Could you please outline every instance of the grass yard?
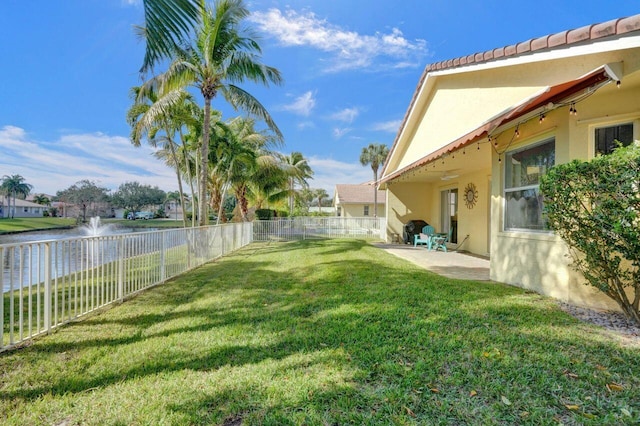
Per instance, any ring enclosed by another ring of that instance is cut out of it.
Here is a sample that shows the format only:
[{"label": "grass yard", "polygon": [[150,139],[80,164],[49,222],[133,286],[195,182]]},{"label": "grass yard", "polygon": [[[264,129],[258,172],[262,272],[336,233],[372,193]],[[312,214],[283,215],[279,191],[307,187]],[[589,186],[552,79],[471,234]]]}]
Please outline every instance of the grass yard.
[{"label": "grass yard", "polygon": [[6,218],[0,219],[0,235],[10,233],[20,232],[41,230],[61,228],[70,228],[76,226],[76,219],[71,218],[38,217],[40,218]]},{"label": "grass yard", "polygon": [[640,347],[622,344],[614,335],[578,321],[559,310],[553,300],[501,284],[446,279],[414,266],[360,240],[330,240],[272,244],[256,244],[147,292],[119,306],[63,328],[25,348],[0,355],[0,423],[11,425],[212,425],[479,424],[637,424],[640,420]]}]

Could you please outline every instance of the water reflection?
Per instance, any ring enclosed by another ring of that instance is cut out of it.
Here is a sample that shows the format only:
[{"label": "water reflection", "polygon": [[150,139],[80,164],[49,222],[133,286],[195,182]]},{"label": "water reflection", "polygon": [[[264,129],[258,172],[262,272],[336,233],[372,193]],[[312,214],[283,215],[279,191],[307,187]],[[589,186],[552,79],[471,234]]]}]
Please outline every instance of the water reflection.
[{"label": "water reflection", "polygon": [[[87,237],[84,228],[38,231],[0,236],[0,254],[2,265],[2,272],[0,276],[3,292],[31,286],[42,282],[45,275],[44,260],[48,249],[52,267],[50,273],[51,278],[60,277],[74,272],[96,267],[106,263],[111,262],[117,258],[118,243],[120,239],[117,235],[155,231],[157,229],[145,228],[120,228],[112,227],[108,236],[96,237]],[[127,242],[133,245],[137,237],[133,234],[131,238],[127,237]],[[140,247],[136,251],[143,251],[142,243],[131,247]]]}]

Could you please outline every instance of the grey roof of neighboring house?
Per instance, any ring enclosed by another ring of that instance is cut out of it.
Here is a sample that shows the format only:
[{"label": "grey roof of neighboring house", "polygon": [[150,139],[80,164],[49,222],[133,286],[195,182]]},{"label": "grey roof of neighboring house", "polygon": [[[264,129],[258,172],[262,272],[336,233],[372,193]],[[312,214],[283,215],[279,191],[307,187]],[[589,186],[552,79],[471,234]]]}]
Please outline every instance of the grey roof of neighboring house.
[{"label": "grey roof of neighboring house", "polygon": [[[36,207],[47,208],[47,206],[42,205],[28,201],[23,200],[16,197],[15,202],[15,206],[18,207]],[[9,200],[8,198],[4,196],[0,196],[0,202],[5,203],[8,207]],[[12,206],[14,205],[14,200],[12,197],[10,201]]]},{"label": "grey roof of neighboring house", "polygon": [[[373,204],[374,200],[373,185],[338,184],[336,186],[334,200],[335,198],[335,204]],[[385,191],[378,190],[377,193],[378,204],[384,204],[386,199],[385,195]]]}]

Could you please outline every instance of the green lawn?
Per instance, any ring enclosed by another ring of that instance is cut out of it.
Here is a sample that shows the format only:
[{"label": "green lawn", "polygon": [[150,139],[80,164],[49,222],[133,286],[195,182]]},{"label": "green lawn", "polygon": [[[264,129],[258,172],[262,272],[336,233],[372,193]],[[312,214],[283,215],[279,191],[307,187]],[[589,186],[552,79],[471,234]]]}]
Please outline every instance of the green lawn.
[{"label": "green lawn", "polygon": [[58,228],[69,228],[76,225],[76,220],[72,218],[63,218],[42,217],[38,218],[13,218],[15,219],[4,218],[0,219],[0,234],[39,230],[53,229]]},{"label": "green lawn", "polygon": [[451,280],[432,274],[358,240],[331,240],[263,245],[256,244],[145,293],[117,307],[61,329],[23,349],[0,354],[0,423],[12,425],[180,425],[191,424],[248,425],[477,424],[637,424],[640,420],[640,347],[627,345],[601,329],[581,323],[559,310],[551,299],[500,284]]}]

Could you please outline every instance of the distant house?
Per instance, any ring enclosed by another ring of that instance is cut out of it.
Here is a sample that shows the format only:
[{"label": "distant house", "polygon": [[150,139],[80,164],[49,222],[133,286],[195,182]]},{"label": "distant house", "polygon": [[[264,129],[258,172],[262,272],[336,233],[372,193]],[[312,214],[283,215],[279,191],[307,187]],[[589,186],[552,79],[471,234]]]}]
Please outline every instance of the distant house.
[{"label": "distant house", "polygon": [[[335,189],[334,200],[334,205],[336,216],[345,217],[374,217],[374,190],[372,185],[366,184],[338,184]],[[386,191],[377,190],[377,217],[385,217]]]},{"label": "distant house", "polygon": [[5,197],[0,197],[0,218],[8,218],[12,217],[12,212],[14,210],[13,217],[42,217],[44,212],[49,207],[19,199],[15,199],[15,207],[13,198]]}]

